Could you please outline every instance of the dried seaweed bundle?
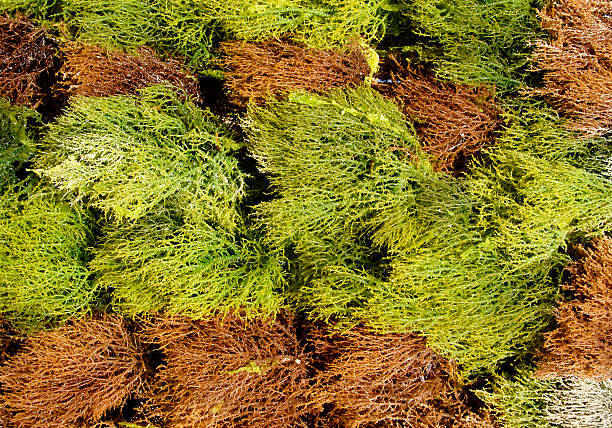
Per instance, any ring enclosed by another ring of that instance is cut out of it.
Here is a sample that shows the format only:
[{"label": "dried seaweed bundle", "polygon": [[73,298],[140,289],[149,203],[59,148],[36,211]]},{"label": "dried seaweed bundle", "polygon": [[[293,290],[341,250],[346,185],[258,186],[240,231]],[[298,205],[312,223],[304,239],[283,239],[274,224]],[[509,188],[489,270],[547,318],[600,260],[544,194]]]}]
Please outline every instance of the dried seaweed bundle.
[{"label": "dried seaweed bundle", "polygon": [[85,318],[54,330],[41,333],[27,340],[22,350],[0,369],[0,384],[4,392],[0,397],[11,414],[10,421],[12,425],[20,427],[42,426],[63,428],[67,426],[90,425],[100,420],[107,411],[121,406],[129,396],[141,387],[145,370],[140,351],[121,319],[107,314],[104,318]]},{"label": "dried seaweed bundle", "polygon": [[98,46],[76,43],[70,43],[61,49],[65,59],[59,72],[64,80],[60,82],[60,88],[65,88],[70,95],[97,96],[103,96],[135,94],[136,90],[155,84],[167,83],[174,86],[196,101],[200,99],[196,78],[184,70],[181,62],[173,59],[161,60],[153,49],[146,47],[141,47],[131,53],[116,50],[112,52]]},{"label": "dried seaweed bundle", "polygon": [[315,383],[309,395],[313,406],[330,409],[320,424],[324,426],[358,427],[373,426],[409,426],[413,428],[438,426],[455,427],[490,427],[492,422],[488,415],[482,416],[472,411],[466,404],[463,394],[454,382],[455,364],[435,353],[426,346],[426,339],[415,334],[378,334],[363,327],[356,327],[347,332],[329,337],[314,337],[318,357],[327,356],[331,361],[315,378]]},{"label": "dried seaweed bundle", "polygon": [[573,279],[563,288],[574,293],[575,299],[562,302],[557,310],[557,319],[558,327],[548,335],[536,375],[547,377],[552,376],[578,376],[583,378],[612,379],[612,344],[609,340],[612,336],[612,238],[595,240],[592,249],[580,249],[582,259],[569,267]]},{"label": "dried seaweed bundle", "polygon": [[355,44],[347,55],[336,52],[306,48],[280,40],[274,40],[256,44],[234,41],[222,43],[220,49],[222,54],[221,65],[228,71],[226,85],[230,93],[230,100],[238,106],[244,107],[250,99],[261,104],[270,96],[279,96],[297,90],[304,90],[320,93],[334,88],[361,84],[370,72],[370,67],[362,49]]},{"label": "dried seaweed bundle", "polygon": [[569,129],[579,132],[587,137],[601,136],[612,131],[612,42],[612,4],[607,0],[556,0],[541,12],[543,28],[551,34],[550,42],[539,41],[533,59],[537,68],[544,71],[544,87],[533,90],[533,93],[545,96],[556,108],[567,116]]},{"label": "dried seaweed bundle", "polygon": [[414,122],[418,133],[424,144],[423,150],[433,156],[436,169],[440,170],[458,172],[464,169],[468,160],[482,148],[493,140],[493,134],[500,122],[499,116],[500,110],[494,103],[491,91],[482,85],[478,87],[440,82],[409,65],[405,66],[394,60],[396,68],[390,72],[392,84],[378,83],[375,88],[399,100],[404,114]]},{"label": "dried seaweed bundle", "polygon": [[595,428],[608,427],[612,426],[612,380],[608,379],[600,381],[569,379],[564,381],[558,389],[545,394],[546,407],[544,413],[544,419],[553,427],[566,427]]},{"label": "dried seaweed bundle", "polygon": [[44,28],[40,28],[23,18],[9,18],[0,16],[0,96],[9,98],[12,102],[36,108],[41,102],[44,80],[49,78],[49,74],[54,66],[54,58],[57,48],[57,44]]},{"label": "dried seaweed bundle", "polygon": [[274,321],[270,320],[246,321],[236,314],[229,314],[225,317],[196,321],[183,318],[156,319],[146,329],[146,337],[160,346],[166,357],[165,367],[157,374],[157,382],[150,394],[148,405],[153,416],[160,418],[169,427],[195,426],[200,427],[227,427],[242,426],[266,428],[272,426],[284,427],[300,425],[300,418],[306,412],[301,394],[307,373],[307,358],[297,340],[290,316],[280,316]]}]

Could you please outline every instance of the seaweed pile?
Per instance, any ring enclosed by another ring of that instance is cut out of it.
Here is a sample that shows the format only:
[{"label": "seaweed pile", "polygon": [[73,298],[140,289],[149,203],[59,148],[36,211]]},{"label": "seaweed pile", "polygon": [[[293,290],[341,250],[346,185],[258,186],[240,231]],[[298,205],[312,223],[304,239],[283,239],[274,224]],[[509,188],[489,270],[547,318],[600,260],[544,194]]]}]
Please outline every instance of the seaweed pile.
[{"label": "seaweed pile", "polygon": [[0,0],[0,427],[416,427],[612,427],[612,4],[607,0],[257,0]]}]

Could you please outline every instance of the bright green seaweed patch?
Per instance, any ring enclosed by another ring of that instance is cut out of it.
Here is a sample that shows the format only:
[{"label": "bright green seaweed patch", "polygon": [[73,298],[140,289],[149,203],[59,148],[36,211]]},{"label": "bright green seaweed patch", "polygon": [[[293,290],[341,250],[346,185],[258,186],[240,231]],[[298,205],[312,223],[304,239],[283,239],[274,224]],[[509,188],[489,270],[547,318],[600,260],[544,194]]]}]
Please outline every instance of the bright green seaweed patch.
[{"label": "bright green seaweed patch", "polygon": [[386,196],[403,195],[408,199],[413,198],[413,183],[435,175],[426,160],[416,166],[407,161],[411,156],[419,156],[418,142],[395,105],[367,87],[345,92],[335,91],[325,96],[293,94],[288,101],[274,101],[263,107],[250,106],[247,126],[250,133],[250,149],[269,177],[278,197],[255,207],[257,219],[265,225],[267,241],[274,247],[287,249],[294,254],[292,263],[296,287],[296,297],[312,317],[321,319],[340,318],[350,321],[352,312],[364,302],[370,283],[379,283],[385,269],[377,248],[372,247],[366,232],[379,204],[384,204]]},{"label": "bright green seaweed patch", "polygon": [[0,312],[17,328],[26,332],[34,331],[68,319],[91,308],[95,303],[97,289],[89,280],[90,273],[87,268],[88,255],[87,248],[91,243],[92,235],[90,228],[91,218],[88,212],[60,201],[55,194],[43,190],[17,186],[3,192],[0,198],[0,297]]},{"label": "bright green seaweed patch", "polygon": [[87,0],[64,0],[64,19],[68,25],[68,29],[81,40],[88,43],[97,44],[117,49],[124,48],[135,48],[147,44],[152,45],[160,37],[162,25],[161,20],[157,15],[163,3],[158,0],[102,0],[94,2]]},{"label": "bright green seaweed patch", "polygon": [[0,0],[0,13],[2,14],[7,13],[13,15],[17,12],[37,21],[43,21],[55,17],[59,14],[62,5],[61,0]]},{"label": "bright green seaweed patch", "polygon": [[97,275],[95,284],[111,293],[113,306],[118,312],[131,315],[162,310],[200,317],[241,307],[251,314],[272,314],[280,308],[282,300],[277,294],[284,282],[280,256],[264,250],[247,229],[242,216],[246,174],[241,171],[231,151],[239,146],[211,113],[197,108],[193,103],[180,101],[170,88],[157,86],[142,90],[137,97],[79,98],[50,126],[41,146],[37,172],[48,179],[76,203],[82,202],[103,212],[107,220],[91,268]]},{"label": "bright green seaweed patch", "polygon": [[563,122],[559,117],[558,113],[541,101],[530,99],[505,100],[504,111],[505,126],[495,145],[501,148],[526,153],[548,160],[562,160],[591,172],[609,176],[612,172],[608,171],[612,157],[612,146],[610,138],[582,138],[574,133],[563,128]]},{"label": "bright green seaweed patch", "polygon": [[75,202],[83,201],[92,207],[100,209],[108,216],[118,220],[136,220],[155,211],[161,205],[168,204],[181,207],[185,211],[200,211],[199,216],[208,216],[206,220],[230,229],[241,221],[235,207],[244,193],[244,175],[237,169],[237,161],[228,155],[228,150],[238,147],[211,114],[198,108],[191,102],[182,103],[168,87],[157,86],[141,90],[139,97],[121,96],[102,98],[76,98],[68,110],[51,125],[41,144],[36,172],[49,180]]},{"label": "bright green seaweed patch", "polygon": [[97,250],[90,268],[98,273],[97,283],[103,288],[113,290],[112,305],[119,313],[133,315],[145,312],[155,312],[163,309],[168,313],[188,315],[196,319],[233,310],[244,310],[249,316],[267,316],[276,313],[284,304],[279,292],[284,283],[281,255],[265,251],[256,240],[243,239],[238,241],[233,233],[217,229],[205,222],[190,220],[183,222],[181,218],[167,212],[140,219],[133,224],[119,225],[108,225],[104,230],[103,242]]},{"label": "bright green seaweed patch", "polygon": [[366,320],[383,331],[420,331],[441,353],[457,359],[466,375],[494,369],[504,359],[526,354],[537,344],[540,333],[549,323],[558,289],[557,276],[568,260],[563,248],[575,234],[600,233],[608,228],[612,217],[612,182],[561,161],[547,160],[519,152],[499,149],[472,166],[471,175],[460,179],[433,172],[418,149],[415,137],[394,106],[362,88],[323,96],[295,94],[286,101],[271,102],[267,107],[249,107],[250,148],[273,184],[277,197],[254,208],[260,222],[265,225],[269,244],[289,250],[299,304],[314,318],[327,319],[340,318],[348,322]]},{"label": "bright green seaweed patch", "polygon": [[[530,48],[530,42],[537,38],[539,28],[535,6],[539,5],[540,1],[528,0],[401,0],[393,6],[395,10],[388,18],[391,20],[389,34],[396,33],[394,43],[415,54],[423,61],[433,63],[437,76],[444,79],[472,83],[483,83],[494,84],[503,92],[515,89],[524,79]],[[412,37],[404,40],[405,35]]]},{"label": "bright green seaweed patch", "polygon": [[247,2],[239,0],[219,1],[200,1],[199,3],[211,9],[211,14],[217,18],[230,37],[248,41],[260,41],[285,35],[297,42],[314,48],[325,49],[343,47],[354,37],[361,36],[367,42],[374,41],[382,35],[383,27],[383,20],[377,13],[383,1],[377,0],[335,0],[324,2],[309,0],[260,0]]},{"label": "bright green seaweed patch", "polygon": [[499,151],[491,154],[490,161],[474,165],[472,175],[463,180],[465,198],[472,203],[471,209],[452,210],[451,214],[441,213],[434,221],[392,211],[386,217],[420,225],[418,234],[406,235],[406,242],[391,242],[390,252],[396,256],[391,263],[392,273],[385,288],[371,293],[372,297],[362,315],[383,329],[395,327],[418,330],[427,336],[430,344],[460,362],[465,374],[493,369],[501,360],[530,352],[537,344],[540,332],[547,326],[557,293],[556,275],[569,261],[563,250],[573,234],[584,233],[602,234],[612,220],[612,184],[609,180],[561,162],[548,162],[523,153]]},{"label": "bright green seaweed patch", "polygon": [[6,190],[10,186],[15,185],[20,181],[17,175],[23,164],[29,160],[33,153],[34,135],[28,124],[28,120],[40,121],[40,115],[36,112],[23,106],[11,106],[9,102],[0,98],[0,191]]}]

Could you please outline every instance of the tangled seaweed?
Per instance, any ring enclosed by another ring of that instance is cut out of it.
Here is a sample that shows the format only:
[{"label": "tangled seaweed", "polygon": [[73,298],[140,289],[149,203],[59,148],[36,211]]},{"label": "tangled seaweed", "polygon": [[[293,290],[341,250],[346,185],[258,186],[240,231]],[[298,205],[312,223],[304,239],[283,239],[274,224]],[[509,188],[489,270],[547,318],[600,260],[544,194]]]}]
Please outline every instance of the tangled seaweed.
[{"label": "tangled seaweed", "polygon": [[557,0],[541,11],[542,28],[550,34],[550,41],[538,41],[536,50],[533,56],[536,68],[544,72],[544,87],[535,89],[533,93],[547,98],[558,110],[566,115],[568,128],[588,137],[602,136],[612,131],[612,43],[612,4],[607,0]]},{"label": "tangled seaweed", "polygon": [[378,81],[374,87],[380,91],[397,99],[401,105],[403,113],[414,122],[418,133],[424,144],[423,150],[432,155],[435,168],[439,170],[457,173],[464,170],[469,160],[485,146],[491,144],[494,139],[494,132],[500,124],[500,110],[493,100],[493,93],[484,86],[470,86],[439,81],[419,70],[393,59],[395,66],[390,73],[391,83]]},{"label": "tangled seaweed", "polygon": [[196,78],[184,70],[181,61],[170,59],[162,61],[152,48],[141,47],[131,53],[116,50],[112,51],[93,45],[70,43],[62,48],[64,61],[59,72],[62,77],[59,88],[66,90],[70,95],[94,96],[101,97],[116,95],[135,95],[137,90],[151,85],[164,83],[172,85],[180,90],[187,96],[196,101],[200,100]]},{"label": "tangled seaweed", "polygon": [[327,50],[320,50],[302,47],[285,41],[274,40],[255,44],[237,41],[223,42],[220,48],[222,55],[221,64],[224,69],[228,70],[226,86],[230,94],[230,101],[240,107],[245,107],[250,99],[259,104],[264,102],[271,96],[277,97],[298,90],[302,90],[321,93],[335,88],[360,85],[370,73],[370,67],[362,48],[355,44],[349,53],[344,54]]},{"label": "tangled seaweed", "polygon": [[150,323],[145,334],[146,340],[155,343],[160,346],[165,356],[165,367],[156,375],[156,383],[150,393],[147,405],[151,415],[160,419],[169,427],[196,426],[202,427],[233,426],[265,427],[276,426],[300,426],[300,420],[306,412],[302,394],[308,371],[308,358],[297,339],[291,316],[279,315],[276,320],[257,320],[247,321],[234,313],[224,317],[195,321],[185,318],[159,318]]},{"label": "tangled seaweed", "polygon": [[359,325],[345,333],[324,336],[322,330],[315,330],[314,340],[317,357],[328,361],[327,366],[316,375],[314,385],[309,392],[312,406],[329,409],[319,420],[319,426],[363,427],[376,426],[406,426],[421,428],[437,426],[458,427],[490,427],[492,422],[488,414],[480,415],[468,407],[466,397],[455,381],[456,364],[432,351],[426,344],[426,339],[415,334],[379,334]]},{"label": "tangled seaweed", "polygon": [[581,259],[568,267],[573,279],[563,288],[573,293],[575,298],[561,302],[556,312],[557,328],[548,334],[541,357],[536,375],[544,377],[559,376],[577,376],[587,379],[612,379],[612,347],[609,342],[612,332],[612,238],[595,239],[592,248],[578,248]]},{"label": "tangled seaweed", "polygon": [[44,28],[38,27],[23,17],[11,18],[0,16],[0,96],[7,97],[14,103],[20,104],[35,108],[40,105],[51,73],[56,64],[55,59],[57,48],[57,43]]},{"label": "tangled seaweed", "polygon": [[27,339],[21,351],[0,368],[0,385],[3,391],[0,398],[10,413],[11,425],[23,427],[41,426],[62,428],[69,426],[95,424],[110,410],[121,407],[129,396],[142,386],[145,373],[145,368],[140,350],[121,318],[109,315],[99,318],[84,318],[52,331],[44,332]]}]

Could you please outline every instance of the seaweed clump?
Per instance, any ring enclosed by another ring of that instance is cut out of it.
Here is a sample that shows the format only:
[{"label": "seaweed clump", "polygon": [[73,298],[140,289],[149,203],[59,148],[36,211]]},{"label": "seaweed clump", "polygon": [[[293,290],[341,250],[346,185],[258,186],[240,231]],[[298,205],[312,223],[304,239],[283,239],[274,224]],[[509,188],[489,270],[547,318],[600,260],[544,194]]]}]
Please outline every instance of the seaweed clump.
[{"label": "seaweed clump", "polygon": [[31,22],[22,17],[12,18],[0,16],[0,96],[9,98],[11,102],[24,105],[29,107],[36,108],[42,103],[45,94],[47,82],[50,81],[56,65],[55,55],[58,47],[57,43],[45,29],[36,26]]},{"label": "seaweed clump", "polygon": [[426,74],[424,70],[405,65],[394,59],[394,65],[390,73],[390,82],[377,80],[374,88],[397,99],[405,115],[414,122],[419,136],[423,142],[423,150],[432,155],[435,168],[444,171],[458,173],[464,170],[472,157],[479,153],[482,148],[492,144],[497,130],[500,124],[500,110],[493,101],[494,93],[485,86],[471,86],[440,81]]},{"label": "seaweed clump", "polygon": [[51,125],[41,145],[41,153],[37,158],[37,173],[46,178],[72,201],[100,210],[106,219],[100,227],[103,235],[89,267],[98,274],[96,284],[112,293],[112,305],[121,313],[132,315],[161,309],[198,318],[242,307],[250,313],[274,314],[283,304],[278,292],[283,283],[282,254],[264,249],[243,219],[241,205],[246,194],[245,175],[233,154],[240,146],[218,119],[189,100],[184,101],[168,86],[153,86],[139,90],[136,96],[119,95],[111,97],[76,97],[64,114]]},{"label": "seaweed clump", "polygon": [[99,421],[108,411],[121,407],[131,395],[138,391],[143,384],[145,368],[140,350],[124,322],[116,316],[106,315],[102,317],[84,318],[54,330],[40,333],[26,340],[21,350],[0,369],[0,385],[3,391],[1,395],[3,405],[10,413],[9,421],[15,426],[37,426],[58,427],[92,425]]},{"label": "seaweed clump", "polygon": [[66,90],[70,95],[93,96],[104,97],[122,94],[136,94],[136,90],[152,85],[165,83],[172,85],[196,101],[200,100],[196,78],[181,69],[184,67],[180,61],[173,59],[161,60],[153,49],[146,47],[141,47],[130,53],[118,50],[109,50],[93,45],[70,43],[62,49],[64,60],[59,72],[61,77],[60,88]]},{"label": "seaweed clump", "polygon": [[608,341],[612,334],[612,238],[594,240],[592,248],[578,248],[581,259],[568,268],[573,278],[562,287],[573,295],[572,299],[561,301],[556,311],[557,328],[548,334],[540,358],[536,375],[545,377],[570,375],[588,379],[608,379],[612,377],[612,347]]},{"label": "seaweed clump", "polygon": [[89,256],[87,249],[92,243],[92,218],[89,212],[79,207],[72,207],[50,191],[19,185],[10,188],[0,195],[0,276],[0,312],[19,330],[29,332],[54,325],[92,308],[96,303],[98,287],[90,281],[90,273],[87,267]]},{"label": "seaweed clump", "polygon": [[371,70],[363,49],[355,44],[349,53],[341,53],[328,50],[319,50],[306,48],[284,41],[275,40],[259,43],[251,43],[232,41],[222,43],[220,49],[222,55],[221,64],[224,69],[228,70],[226,84],[230,97],[230,101],[244,108],[250,99],[259,104],[264,102],[271,96],[277,97],[298,90],[320,93],[339,87],[356,86],[364,82]]},{"label": "seaweed clump", "polygon": [[241,315],[234,313],[226,316],[197,321],[179,317],[154,319],[147,328],[145,334],[146,340],[158,345],[164,353],[165,363],[163,369],[158,372],[146,406],[151,417],[160,418],[168,427],[191,426],[244,426],[255,427],[284,426],[301,426],[301,419],[307,411],[304,401],[303,392],[308,372],[308,358],[298,341],[291,316],[280,315],[274,320],[245,320]]},{"label": "seaweed clump", "polygon": [[436,353],[427,346],[425,338],[413,333],[402,334],[396,333],[380,334],[361,325],[346,332],[326,336],[318,329],[313,339],[317,357],[326,362],[325,367],[315,376],[313,388],[308,392],[312,406],[327,410],[318,417],[320,426],[361,427],[406,425],[422,428],[436,426],[459,427],[490,427],[494,423],[488,414],[479,415],[468,406],[466,393],[458,386],[455,378],[456,364]]},{"label": "seaweed clump", "polygon": [[533,56],[536,68],[544,72],[544,86],[533,90],[533,93],[546,97],[552,105],[567,117],[567,127],[587,137],[598,137],[612,132],[612,48],[610,42],[612,38],[612,6],[608,0],[562,0],[553,2],[541,11],[541,25],[550,35],[549,41],[539,40]]}]

